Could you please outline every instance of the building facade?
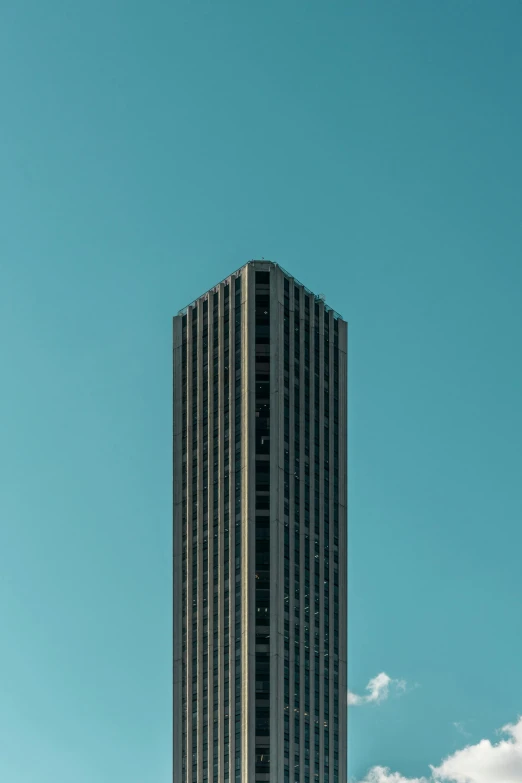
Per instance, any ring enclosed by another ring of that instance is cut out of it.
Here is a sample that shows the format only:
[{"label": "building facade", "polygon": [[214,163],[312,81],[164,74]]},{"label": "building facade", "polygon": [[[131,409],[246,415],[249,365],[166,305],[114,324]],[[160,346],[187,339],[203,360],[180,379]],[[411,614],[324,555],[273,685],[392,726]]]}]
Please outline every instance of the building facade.
[{"label": "building facade", "polygon": [[251,261],[175,316],[174,320],[174,783],[347,783],[347,324],[340,316],[275,263]]}]

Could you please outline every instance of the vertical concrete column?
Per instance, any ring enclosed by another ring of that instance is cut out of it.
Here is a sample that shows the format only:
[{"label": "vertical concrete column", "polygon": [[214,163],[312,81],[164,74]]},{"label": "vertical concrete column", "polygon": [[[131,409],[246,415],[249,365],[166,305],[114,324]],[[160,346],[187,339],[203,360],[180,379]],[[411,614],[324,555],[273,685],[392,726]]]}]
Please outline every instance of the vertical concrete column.
[{"label": "vertical concrete column", "polygon": [[[316,362],[315,353],[315,333],[316,321],[314,296],[310,296],[310,358],[309,362],[310,396],[309,458],[310,472],[310,516],[308,528],[308,537],[307,546],[309,554],[309,584],[308,597],[304,603],[309,606],[308,620],[304,623],[308,625],[309,641],[309,650],[304,650],[304,654],[308,661],[308,683],[309,709],[305,711],[305,728],[308,723],[309,733],[310,757],[304,761],[309,767],[310,780],[312,780],[313,770],[313,754],[314,732],[313,714],[314,710],[313,679],[314,603],[313,605],[314,587],[314,537],[315,515],[315,404],[316,400],[315,381]],[[305,683],[305,700],[306,698],[306,681]]]},{"label": "vertical concrete column", "polygon": [[[218,378],[214,374],[214,331],[219,325],[219,316],[214,321],[213,293],[209,293],[208,300],[208,447],[207,451],[208,467],[208,579],[208,598],[207,602],[208,622],[208,765],[208,779],[213,782],[213,748],[214,734],[216,727],[214,723],[214,692],[218,687],[218,683],[214,681],[213,661],[214,615],[213,609],[214,601],[214,518],[213,492],[215,479],[213,459],[214,439],[214,423],[218,418],[218,410],[214,410],[214,385]],[[218,549],[218,541],[215,548]]]},{"label": "vertical concrete column", "polygon": [[283,721],[284,691],[284,555],[283,493],[284,475],[284,390],[283,381],[284,367],[283,346],[284,278],[280,268],[272,267],[270,274],[270,385],[270,432],[271,444],[270,467],[270,568],[271,580],[270,605],[270,783],[280,783],[284,780],[283,747],[284,725]]},{"label": "vertical concrete column", "polygon": [[176,316],[173,322],[173,481],[173,616],[174,620],[173,633],[174,670],[173,679],[173,774],[175,780],[182,781],[182,678],[183,674],[182,657],[182,493],[183,468],[182,463],[182,317]]},{"label": "vertical concrete column", "polygon": [[[315,616],[314,645],[314,682],[312,686],[315,698],[315,677],[319,678],[319,704],[314,704],[314,756],[313,763],[318,761],[320,778],[323,774],[324,768],[324,695],[323,677],[324,673],[324,661],[321,652],[324,642],[324,515],[324,487],[325,483],[324,442],[324,421],[325,367],[324,320],[327,316],[323,303],[319,301],[319,368],[319,494],[319,531],[318,535],[319,553],[319,615]],[[317,727],[319,731],[319,752],[316,758],[315,733]],[[319,656],[315,656],[316,638],[318,632]],[[317,559],[314,563],[314,594],[315,592],[315,577]],[[315,542],[317,538],[314,525],[314,552],[316,549]],[[314,597],[314,615],[315,613],[315,595]],[[313,775],[311,769],[311,779],[315,779]],[[315,714],[318,709],[318,719]]]},{"label": "vertical concrete column", "polygon": [[304,564],[305,552],[304,516],[305,512],[305,400],[305,375],[304,371],[305,353],[305,310],[303,289],[300,293],[300,311],[301,317],[300,340],[300,366],[299,375],[300,409],[301,413],[300,422],[300,547],[300,583],[299,616],[300,641],[299,652],[299,751],[299,777],[303,782],[304,752],[304,647],[303,643],[304,625],[304,580],[305,568]]},{"label": "vertical concrete column", "polygon": [[347,538],[348,496],[347,410],[348,398],[348,326],[346,322],[339,321],[339,779],[340,783],[347,783],[347,697]]},{"label": "vertical concrete column", "polygon": [[231,783],[235,780],[235,580],[236,576],[235,569],[235,371],[235,275],[229,278],[229,401],[229,544],[229,677],[229,745],[228,749],[229,757],[229,775]]},{"label": "vertical concrete column", "polygon": [[191,620],[193,600],[193,585],[192,581],[193,567],[193,555],[192,504],[193,485],[192,470],[193,448],[192,440],[193,436],[193,426],[192,405],[193,397],[197,392],[193,385],[193,366],[192,362],[193,342],[192,332],[193,314],[191,306],[187,313],[187,579],[186,602],[187,624],[187,648],[185,678],[187,701],[186,719],[187,723],[186,744],[185,750],[186,758],[187,783],[193,783],[192,770],[192,736],[194,728],[192,724],[192,702],[193,698],[192,689],[192,655],[193,633]]},{"label": "vertical concrete column", "polygon": [[242,285],[243,314],[242,319],[244,358],[244,374],[242,379],[244,412],[243,421],[243,434],[245,466],[243,474],[241,583],[242,581],[242,716],[242,772],[245,781],[254,781],[255,773],[255,454],[256,450],[255,439],[255,268],[250,264],[246,269]]},{"label": "vertical concrete column", "polygon": [[203,549],[203,427],[203,357],[202,340],[203,322],[202,301],[198,301],[197,330],[197,454],[198,458],[197,469],[197,533],[198,537],[197,558],[197,690],[198,695],[197,714],[197,776],[194,775],[194,783],[202,783],[203,735],[203,699],[204,695],[203,684]]},{"label": "vertical concrete column", "polygon": [[290,280],[289,287],[289,407],[290,414],[289,427],[289,515],[288,529],[290,573],[289,582],[289,595],[288,604],[289,626],[288,634],[289,638],[289,654],[288,658],[289,678],[289,706],[285,712],[289,717],[289,769],[293,769],[295,764],[294,729],[294,695],[295,649],[294,645],[295,637],[295,619],[294,615],[295,595],[295,556],[294,552],[295,522],[295,486],[297,479],[295,475],[295,382],[294,373],[295,351],[294,343],[295,333],[294,289],[293,280]]},{"label": "vertical concrete column", "polygon": [[[329,742],[328,749],[328,754],[324,751],[323,771],[328,757],[329,781],[333,783],[332,777],[333,773],[333,740],[332,736],[333,698],[333,687],[334,683],[332,675],[333,651],[333,615],[332,611],[333,589],[333,520],[334,506],[333,493],[334,483],[333,479],[334,463],[334,431],[333,427],[334,411],[334,321],[333,312],[329,312],[329,364],[330,368],[329,385],[329,406],[330,414],[329,437],[329,487],[330,491],[329,498],[329,522],[328,555],[329,566],[328,571],[328,579],[329,599],[328,614],[329,640],[323,644],[323,700],[324,698],[324,664],[327,659],[329,668],[328,695],[328,702],[329,706],[328,721],[323,730],[323,744],[324,742],[324,732],[328,731]],[[324,706],[323,702],[323,723],[325,723]],[[323,602],[324,600],[324,588],[323,590]]]},{"label": "vertical concrete column", "polygon": [[219,713],[218,736],[218,783],[224,783],[224,730],[223,711],[224,689],[224,531],[223,527],[224,511],[224,396],[224,290],[222,283],[218,288],[219,339],[218,348],[219,359],[218,364],[218,376],[219,398],[218,407],[219,427],[218,431],[219,443],[218,466],[218,480],[219,484],[218,501],[219,526],[218,591],[218,657],[219,673],[218,678],[219,696],[218,707]]}]

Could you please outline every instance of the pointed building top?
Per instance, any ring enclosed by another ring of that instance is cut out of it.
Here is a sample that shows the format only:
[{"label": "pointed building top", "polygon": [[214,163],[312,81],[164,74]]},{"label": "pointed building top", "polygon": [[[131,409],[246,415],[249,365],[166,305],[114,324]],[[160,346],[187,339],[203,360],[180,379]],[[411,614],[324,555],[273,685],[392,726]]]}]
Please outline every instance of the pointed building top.
[{"label": "pointed building top", "polygon": [[[332,311],[335,319],[343,317],[326,304],[326,298],[325,294],[315,294],[281,266],[277,263],[271,260],[262,257],[259,259],[251,259],[226,277],[218,283],[211,287],[203,296],[213,291],[219,286],[235,277],[237,277],[246,266],[253,264],[257,266],[261,265],[279,269],[285,277],[292,281],[295,286],[302,287],[305,293],[316,301],[322,302],[326,311]],[[194,300],[189,305],[178,312],[178,315],[185,315],[189,309],[196,304],[198,300]]]}]

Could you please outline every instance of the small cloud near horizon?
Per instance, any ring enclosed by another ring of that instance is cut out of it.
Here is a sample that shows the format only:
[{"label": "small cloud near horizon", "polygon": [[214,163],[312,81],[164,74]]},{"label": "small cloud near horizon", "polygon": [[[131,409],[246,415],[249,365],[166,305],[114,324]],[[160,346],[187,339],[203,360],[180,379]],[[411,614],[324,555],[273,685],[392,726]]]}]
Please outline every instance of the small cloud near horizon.
[{"label": "small cloud near horizon", "polygon": [[359,706],[372,703],[378,704],[386,700],[392,692],[404,692],[406,689],[406,681],[392,678],[383,671],[369,681],[365,690],[368,692],[364,695],[358,695],[349,691],[348,694],[348,706]]}]

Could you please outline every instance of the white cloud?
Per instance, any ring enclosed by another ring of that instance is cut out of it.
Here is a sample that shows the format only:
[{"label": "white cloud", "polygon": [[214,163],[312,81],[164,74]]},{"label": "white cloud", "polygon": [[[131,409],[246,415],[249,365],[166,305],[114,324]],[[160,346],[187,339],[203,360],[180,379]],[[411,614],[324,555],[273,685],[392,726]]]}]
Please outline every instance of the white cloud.
[{"label": "white cloud", "polygon": [[486,739],[456,752],[447,758],[437,767],[430,765],[431,773],[430,778],[408,778],[379,766],[372,768],[360,783],[522,783],[522,716],[516,724],[505,726],[501,731],[507,737],[494,744]]},{"label": "white cloud", "polygon": [[366,688],[367,694],[362,696],[348,691],[348,704],[351,706],[358,706],[370,703],[379,703],[387,699],[392,689],[398,691],[404,691],[406,687],[406,682],[402,680],[393,679],[383,672],[370,680]]},{"label": "white cloud", "polygon": [[359,783],[429,783],[426,778],[406,778],[399,774],[391,772],[389,768],[386,768],[378,766],[370,770],[364,780]]},{"label": "white cloud", "polygon": [[432,775],[436,781],[449,781],[456,783],[522,783],[522,717],[516,724],[503,727],[502,732],[508,737],[494,745],[488,740],[483,740],[477,744],[466,747],[449,757],[438,767],[432,767]]}]

